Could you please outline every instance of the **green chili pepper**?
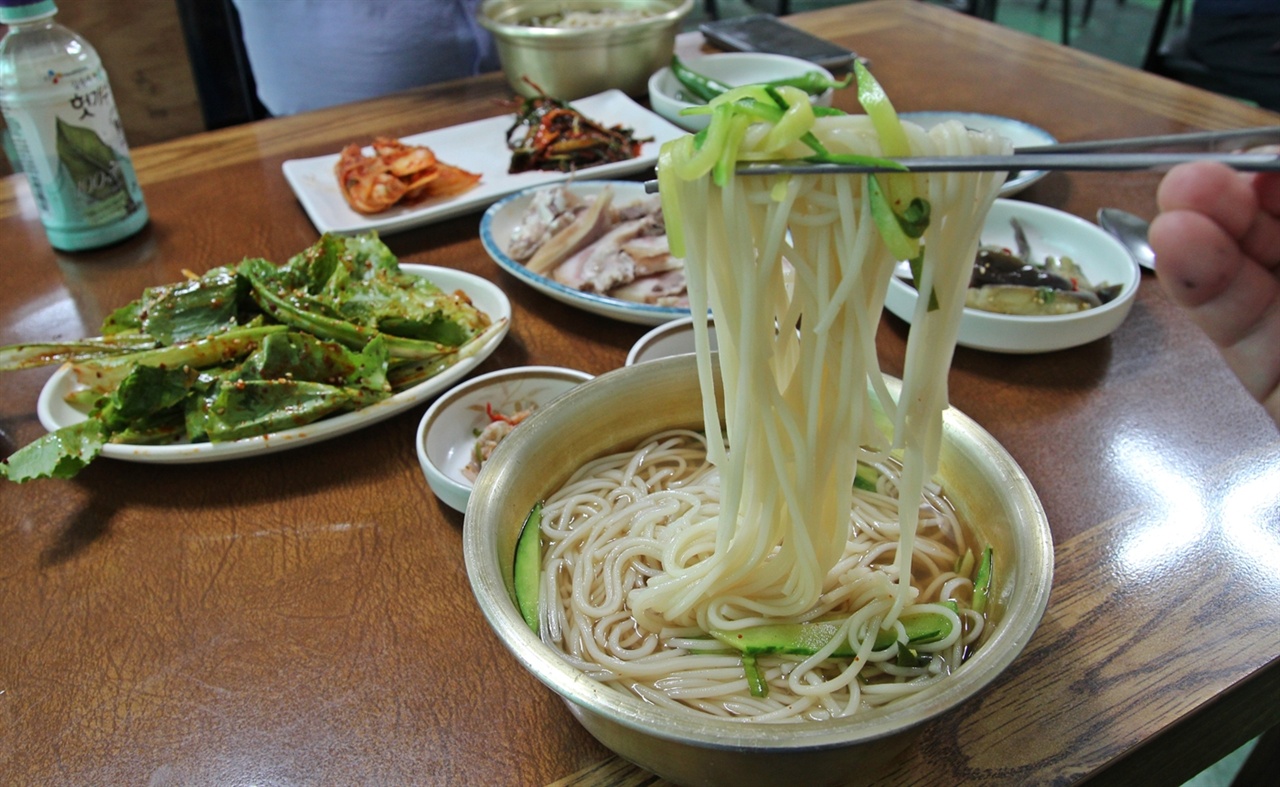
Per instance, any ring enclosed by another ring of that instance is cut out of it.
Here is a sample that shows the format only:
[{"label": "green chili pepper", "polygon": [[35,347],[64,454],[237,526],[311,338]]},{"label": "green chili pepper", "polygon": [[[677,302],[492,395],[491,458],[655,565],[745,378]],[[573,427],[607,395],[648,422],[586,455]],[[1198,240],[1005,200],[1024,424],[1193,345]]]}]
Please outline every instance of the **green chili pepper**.
[{"label": "green chili pepper", "polygon": [[785,86],[796,87],[812,95],[819,95],[830,89],[841,89],[847,87],[852,83],[853,73],[848,74],[844,80],[833,80],[824,73],[816,70],[807,72],[799,76],[770,81],[765,84],[774,87]]},{"label": "green chili pepper", "polygon": [[[673,74],[683,87],[696,98],[706,102],[730,90],[731,86],[695,71],[673,54],[671,62],[671,67]],[[821,71],[813,70],[797,76],[774,80],[763,83],[766,88],[795,87],[811,95],[819,95],[830,89],[839,89],[847,87],[852,83],[854,77],[852,73],[847,75],[844,80],[834,80]]]},{"label": "green chili pepper", "polygon": [[688,68],[677,56],[672,55],[671,66],[673,74],[677,79],[691,94],[705,102],[729,90],[730,86],[700,74]]}]

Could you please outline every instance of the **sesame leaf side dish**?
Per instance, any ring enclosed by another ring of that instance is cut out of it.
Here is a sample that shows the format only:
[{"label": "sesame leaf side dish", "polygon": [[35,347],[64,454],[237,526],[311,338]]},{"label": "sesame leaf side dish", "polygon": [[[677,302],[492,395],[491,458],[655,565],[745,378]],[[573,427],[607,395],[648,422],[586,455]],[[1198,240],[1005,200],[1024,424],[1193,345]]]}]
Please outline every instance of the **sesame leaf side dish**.
[{"label": "sesame leaf side dish", "polygon": [[374,233],[351,237],[327,235],[280,266],[256,257],[174,284],[147,288],[139,299],[112,312],[103,323],[102,336],[69,342],[16,345],[0,348],[0,371],[67,362],[81,386],[65,399],[88,419],[49,433],[0,462],[0,474],[12,481],[72,476],[100,454],[105,443],[158,445],[181,442],[223,442],[268,434],[367,407],[434,376],[472,354],[494,334],[495,323],[461,292],[448,293],[424,278],[407,273]]}]

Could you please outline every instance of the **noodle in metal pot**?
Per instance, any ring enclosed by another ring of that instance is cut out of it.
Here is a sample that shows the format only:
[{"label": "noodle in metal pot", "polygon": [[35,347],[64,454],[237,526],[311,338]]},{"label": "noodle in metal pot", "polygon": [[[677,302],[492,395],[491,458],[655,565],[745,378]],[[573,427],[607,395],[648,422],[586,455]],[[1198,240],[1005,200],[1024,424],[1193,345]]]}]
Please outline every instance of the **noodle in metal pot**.
[{"label": "noodle in metal pot", "polygon": [[[659,705],[753,721],[821,720],[900,702],[949,674],[983,638],[984,616],[973,608],[972,553],[980,551],[935,483],[947,376],[980,230],[1004,176],[994,173],[744,176],[733,173],[734,161],[803,158],[818,147],[831,156],[974,155],[1007,153],[1008,141],[950,122],[925,130],[899,121],[883,97],[863,115],[803,116],[807,97],[747,88],[717,104],[701,148],[688,136],[665,146],[659,161],[660,188],[674,251],[685,256],[692,312],[714,313],[719,353],[709,353],[706,323],[694,322],[706,431],[671,431],[582,468],[543,506],[540,635],[590,676]],[[907,247],[919,252],[917,301],[899,397],[890,397],[876,357],[875,334],[890,276]],[[742,652],[735,646],[779,624],[825,625],[822,641],[796,652]],[[722,107],[777,97],[783,110],[770,119]],[[901,238],[883,219],[921,213],[922,236]],[[909,629],[922,615],[945,623],[946,633],[916,643]],[[853,485],[859,467],[875,467],[874,491]],[[723,412],[713,396],[714,362],[724,385]]]}]

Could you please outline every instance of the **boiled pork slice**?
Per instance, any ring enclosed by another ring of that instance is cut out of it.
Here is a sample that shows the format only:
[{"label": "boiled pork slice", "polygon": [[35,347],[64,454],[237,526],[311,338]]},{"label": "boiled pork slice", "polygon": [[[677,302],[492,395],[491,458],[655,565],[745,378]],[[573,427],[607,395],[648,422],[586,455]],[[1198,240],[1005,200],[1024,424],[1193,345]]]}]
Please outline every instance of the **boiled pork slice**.
[{"label": "boiled pork slice", "polygon": [[688,298],[685,274],[683,268],[677,268],[653,275],[638,278],[631,282],[609,291],[608,295],[617,299],[640,303],[681,308],[688,308]]},{"label": "boiled pork slice", "polygon": [[564,187],[561,185],[537,191],[511,234],[507,252],[512,259],[523,262],[533,255],[542,244],[565,228],[579,215],[587,209],[585,201]]}]

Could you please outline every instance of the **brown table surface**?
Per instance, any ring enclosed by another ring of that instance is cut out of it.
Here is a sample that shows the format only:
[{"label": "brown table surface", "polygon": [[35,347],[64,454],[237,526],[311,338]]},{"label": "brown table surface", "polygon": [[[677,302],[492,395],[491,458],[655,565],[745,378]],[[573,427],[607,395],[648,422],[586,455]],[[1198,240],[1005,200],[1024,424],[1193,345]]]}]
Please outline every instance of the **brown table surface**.
[{"label": "brown table surface", "polygon": [[[562,703],[511,658],[485,624],[471,596],[460,553],[463,517],[434,498],[417,465],[413,436],[424,406],[363,431],[301,450],[216,464],[156,465],[100,460],[74,480],[0,485],[0,782],[14,784],[642,784],[654,779],[613,757],[578,726]],[[1032,357],[958,350],[951,378],[951,400],[1007,446],[1039,492],[1054,533],[1057,569],[1047,614],[1023,654],[982,697],[929,724],[887,783],[1064,783],[1087,779],[1176,784],[1280,719],[1280,435],[1147,273],[1131,315],[1111,337],[1074,349]],[[20,175],[0,182],[0,344],[96,334],[104,315],[150,286],[252,255],[282,260],[317,238],[280,172],[284,159],[336,152],[343,143],[380,134],[404,135],[498,114],[509,89],[497,74],[358,104],[194,136],[134,151],[153,221],[141,235],[110,249],[73,255],[50,250]],[[1021,118],[1067,140],[1276,124],[1277,116],[933,6],[892,0],[799,15],[792,21],[864,53],[900,110],[966,110]],[[480,371],[525,364],[566,365],[599,374],[617,367],[645,328],[596,317],[548,299],[501,271],[480,248],[477,213],[385,238],[404,261],[457,267],[497,281],[514,302],[512,332]],[[1157,175],[1053,174],[1019,196],[1089,218],[1104,204],[1152,217]],[[42,435],[34,404],[50,369],[0,374],[0,456]],[[878,342],[886,372],[900,374],[906,326],[886,316]]]}]

